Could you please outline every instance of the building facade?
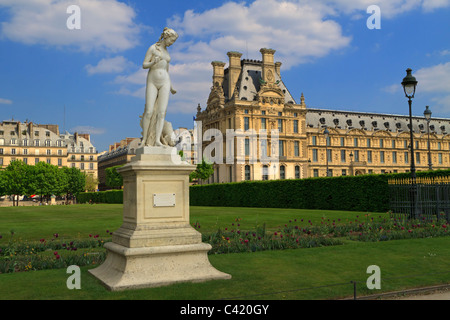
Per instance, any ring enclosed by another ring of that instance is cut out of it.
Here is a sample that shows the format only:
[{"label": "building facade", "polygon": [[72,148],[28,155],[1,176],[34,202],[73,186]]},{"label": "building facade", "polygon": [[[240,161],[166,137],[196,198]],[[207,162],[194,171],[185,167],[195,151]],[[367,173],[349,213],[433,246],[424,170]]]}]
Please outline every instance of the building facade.
[{"label": "building facade", "polygon": [[9,121],[4,121],[0,123],[0,168],[4,168],[9,165],[11,161],[20,160],[30,165],[34,165],[42,161],[60,167],[76,167],[87,174],[92,175],[96,180],[97,176],[97,162],[98,152],[94,145],[91,143],[89,134],[68,133],[60,134],[58,125],[47,125],[35,124],[31,122],[22,122],[11,120]]},{"label": "building facade", "polygon": [[[237,182],[248,180],[293,179],[316,177],[398,172],[409,172],[411,157],[409,145],[410,138],[409,117],[405,115],[396,115],[316,109],[307,107],[303,93],[298,104],[283,82],[281,75],[281,63],[274,60],[275,49],[261,49],[262,60],[241,59],[242,54],[237,52],[228,52],[228,69],[225,62],[213,61],[213,83],[205,111],[198,107],[196,118],[197,126],[201,126],[203,156],[214,162],[215,173],[207,183]],[[428,151],[428,140],[430,140],[430,156],[433,169],[444,169],[450,167],[450,119],[432,119],[428,124],[424,117],[413,117],[414,151],[416,170],[429,170]],[[212,141],[222,141],[222,150],[211,148]],[[324,135],[325,128],[329,131],[328,138]],[[262,161],[268,157],[274,161]]]}]

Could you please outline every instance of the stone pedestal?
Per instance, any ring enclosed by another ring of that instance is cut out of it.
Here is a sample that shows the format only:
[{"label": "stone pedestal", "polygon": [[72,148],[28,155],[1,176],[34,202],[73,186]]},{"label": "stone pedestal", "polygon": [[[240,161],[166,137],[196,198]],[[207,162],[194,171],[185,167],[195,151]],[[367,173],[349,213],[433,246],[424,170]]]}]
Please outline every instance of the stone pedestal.
[{"label": "stone pedestal", "polygon": [[221,272],[212,267],[206,254],[211,248],[210,244],[201,243],[201,234],[190,226],[189,219],[189,174],[195,170],[195,166],[182,162],[175,148],[165,147],[145,147],[137,150],[137,154],[129,163],[118,170],[123,175],[124,189],[123,225],[113,233],[112,242],[105,244],[107,255],[106,261],[96,269],[88,270],[112,291],[138,288],[161,286],[181,282],[197,282],[220,279],[231,279],[230,275]]}]

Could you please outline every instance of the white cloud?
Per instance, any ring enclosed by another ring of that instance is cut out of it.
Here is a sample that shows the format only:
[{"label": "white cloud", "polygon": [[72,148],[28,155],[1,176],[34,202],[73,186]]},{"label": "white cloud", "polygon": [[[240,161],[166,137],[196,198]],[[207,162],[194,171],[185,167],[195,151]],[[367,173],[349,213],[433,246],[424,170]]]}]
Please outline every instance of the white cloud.
[{"label": "white cloud", "polygon": [[105,58],[99,61],[96,66],[88,65],[85,68],[89,75],[100,74],[116,73],[120,73],[126,70],[134,64],[122,56],[117,56],[112,58]]},{"label": "white cloud", "polygon": [[77,126],[73,128],[72,127],[71,132],[77,132],[82,134],[85,133],[95,135],[100,135],[105,133],[107,131],[103,128],[97,128],[90,126]]},{"label": "white cloud", "polygon": [[8,105],[12,104],[12,100],[1,98],[0,99],[0,104],[8,104]]},{"label": "white cloud", "polygon": [[[94,50],[119,51],[133,48],[138,42],[138,34],[143,27],[138,25],[134,21],[136,14],[133,8],[116,0],[0,0],[0,7],[9,8],[10,20],[1,23],[1,36],[10,40],[31,45],[37,44],[60,47],[71,47],[88,52]],[[70,5],[79,5],[81,13],[81,30],[68,30],[67,25],[67,19],[72,15],[65,12]]]},{"label": "white cloud", "polygon": [[418,81],[418,89],[420,86],[420,90],[425,92],[440,93],[450,93],[450,62],[448,62],[429,67],[420,69],[415,72],[415,76]]},{"label": "white cloud", "polygon": [[180,33],[180,38],[187,37],[189,41],[177,45],[177,49],[173,56],[178,60],[187,63],[194,61],[200,61],[205,62],[205,57],[212,60],[224,56],[226,52],[232,50],[246,53],[247,49],[252,53],[259,52],[260,48],[267,47],[278,49],[277,56],[286,68],[308,61],[312,58],[323,57],[333,51],[348,47],[351,38],[343,35],[340,25],[334,21],[325,19],[325,15],[329,12],[325,6],[315,4],[270,0],[256,0],[250,4],[228,2],[217,8],[198,13],[191,10],[186,11],[183,17],[175,16],[167,23]]}]

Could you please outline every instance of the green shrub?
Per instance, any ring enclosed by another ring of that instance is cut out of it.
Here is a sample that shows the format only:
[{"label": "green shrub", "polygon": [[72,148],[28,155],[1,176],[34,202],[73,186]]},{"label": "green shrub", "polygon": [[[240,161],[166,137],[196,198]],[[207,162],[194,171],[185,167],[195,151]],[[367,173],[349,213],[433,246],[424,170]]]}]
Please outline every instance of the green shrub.
[{"label": "green shrub", "polygon": [[[272,208],[288,208],[334,210],[381,212],[389,211],[389,188],[388,179],[393,178],[410,178],[410,173],[401,173],[399,174],[372,174],[356,176],[324,177],[289,180],[249,181],[234,183],[228,183],[190,186],[190,205],[199,206],[259,207]],[[418,177],[450,176],[450,170],[436,170],[438,171],[417,172]]]}]

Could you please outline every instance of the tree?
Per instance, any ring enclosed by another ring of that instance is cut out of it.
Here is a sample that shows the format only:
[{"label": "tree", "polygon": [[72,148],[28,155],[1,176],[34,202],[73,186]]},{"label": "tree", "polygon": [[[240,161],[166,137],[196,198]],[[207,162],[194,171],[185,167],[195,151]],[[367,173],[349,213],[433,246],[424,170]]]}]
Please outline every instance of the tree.
[{"label": "tree", "polygon": [[64,167],[61,169],[64,173],[66,177],[67,181],[67,182],[63,191],[66,195],[66,203],[68,203],[68,201],[69,197],[75,195],[76,193],[85,191],[86,181],[86,175],[77,168],[73,167],[72,168]]},{"label": "tree", "polygon": [[106,175],[106,185],[111,188],[118,188],[120,189],[123,185],[123,181],[122,176],[115,170],[123,166],[121,165],[117,166],[111,167],[105,169]]},{"label": "tree", "polygon": [[33,178],[31,183],[30,183],[35,193],[41,195],[41,203],[44,196],[45,196],[48,203],[48,200],[52,194],[56,195],[60,195],[64,193],[66,188],[67,182],[66,176],[63,171],[54,165],[48,164],[44,162],[40,162],[32,167],[33,174],[31,175]]},{"label": "tree", "polygon": [[207,163],[203,157],[202,162],[202,163],[197,164],[197,169],[190,174],[190,179],[191,181],[195,179],[204,180],[208,179],[214,172],[213,164]]},{"label": "tree", "polygon": [[8,195],[13,196],[13,206],[18,206],[18,196],[27,194],[30,190],[29,187],[30,167],[22,161],[17,160],[11,162],[5,169],[2,174],[2,177],[4,189],[4,193]]},{"label": "tree", "polygon": [[88,192],[92,192],[96,191],[97,187],[99,182],[97,178],[96,178],[91,174],[86,174],[85,177],[85,190]]}]

